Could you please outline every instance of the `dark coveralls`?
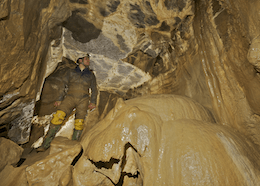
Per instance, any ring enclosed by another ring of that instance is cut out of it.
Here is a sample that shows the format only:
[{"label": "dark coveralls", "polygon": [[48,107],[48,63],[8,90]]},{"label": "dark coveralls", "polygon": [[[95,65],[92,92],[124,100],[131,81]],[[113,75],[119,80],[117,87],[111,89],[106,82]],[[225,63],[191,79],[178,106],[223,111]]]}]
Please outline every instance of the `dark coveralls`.
[{"label": "dark coveralls", "polygon": [[[89,103],[89,101],[94,104],[96,104],[97,95],[97,91],[96,78],[93,72],[87,68],[85,68],[82,72],[79,67],[78,65],[75,69],[70,69],[67,73],[65,77],[65,84],[63,85],[67,85],[68,89],[66,96],[64,98],[65,92],[65,88],[64,86],[64,93],[60,96],[58,101],[62,101],[61,103],[58,107],[58,110],[60,110],[66,113],[66,115],[70,114],[73,109],[76,108],[75,119],[75,129],[79,130],[83,130],[83,126],[77,128],[77,124],[76,124],[78,119],[83,120],[87,114],[88,107]],[[89,95],[89,89],[93,90],[92,91],[91,96],[91,99]],[[62,102],[63,97],[64,99],[63,101]]]}]

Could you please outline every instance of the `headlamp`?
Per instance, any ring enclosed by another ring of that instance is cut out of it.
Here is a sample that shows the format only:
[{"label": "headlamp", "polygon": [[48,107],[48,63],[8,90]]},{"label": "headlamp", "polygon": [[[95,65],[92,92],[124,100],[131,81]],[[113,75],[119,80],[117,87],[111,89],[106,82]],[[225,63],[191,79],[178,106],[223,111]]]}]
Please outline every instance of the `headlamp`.
[{"label": "headlamp", "polygon": [[78,59],[81,59],[85,57],[90,58],[91,55],[87,53],[83,54],[79,56],[78,55]]}]

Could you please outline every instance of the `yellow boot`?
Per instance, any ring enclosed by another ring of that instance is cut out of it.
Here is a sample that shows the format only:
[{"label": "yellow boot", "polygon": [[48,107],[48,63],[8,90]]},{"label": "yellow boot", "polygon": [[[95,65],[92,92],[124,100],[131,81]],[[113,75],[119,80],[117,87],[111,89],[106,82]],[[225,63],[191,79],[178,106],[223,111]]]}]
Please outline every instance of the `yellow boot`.
[{"label": "yellow boot", "polygon": [[64,121],[66,114],[66,113],[61,110],[57,110],[57,112],[53,115],[53,119],[52,117],[51,123],[55,125],[59,125],[62,124],[63,120]]},{"label": "yellow boot", "polygon": [[50,146],[51,141],[55,138],[56,133],[58,132],[61,127],[61,125],[66,115],[66,113],[60,110],[59,110],[53,115],[53,119],[51,121],[50,127],[46,136],[41,146],[37,150],[38,152],[42,152],[49,148]]},{"label": "yellow boot", "polygon": [[83,119],[76,119],[75,122],[74,126],[75,126],[72,137],[72,140],[79,140],[82,133],[84,121]]}]

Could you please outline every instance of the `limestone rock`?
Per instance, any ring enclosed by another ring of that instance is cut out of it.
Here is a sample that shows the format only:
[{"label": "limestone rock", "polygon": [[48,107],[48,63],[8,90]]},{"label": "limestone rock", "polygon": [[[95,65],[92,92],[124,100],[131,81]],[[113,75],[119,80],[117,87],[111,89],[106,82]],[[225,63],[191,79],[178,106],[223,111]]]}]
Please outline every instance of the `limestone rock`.
[{"label": "limestone rock", "polygon": [[[44,78],[49,76],[62,60],[63,57],[74,61],[78,55],[87,52],[92,54],[92,67],[97,77],[100,91],[114,96],[107,96],[109,101],[104,101],[104,95],[99,96],[102,102],[99,108],[93,112],[90,121],[103,120],[89,130],[85,131],[81,143],[85,151],[73,170],[67,161],[63,173],[58,171],[53,184],[71,184],[68,177],[73,176],[73,184],[80,185],[87,183],[91,185],[113,185],[119,183],[134,185],[152,184],[163,185],[164,181],[169,185],[191,184],[191,177],[199,185],[203,179],[207,184],[210,176],[214,184],[254,185],[258,185],[259,153],[251,142],[260,145],[260,95],[260,78],[258,70],[258,55],[254,50],[257,46],[260,27],[259,14],[260,1],[232,0],[196,0],[161,1],[155,0],[140,1],[136,0],[44,0],[40,1],[26,0],[13,1],[9,0],[1,0],[0,8],[0,129],[6,128],[10,139],[20,144],[28,142],[35,103],[43,101],[44,97],[41,91],[43,86],[54,88],[43,84]],[[189,97],[194,101],[184,97],[180,103],[175,99],[176,105],[170,105],[165,97],[162,102],[153,100],[154,103],[146,104],[140,99],[132,105],[130,99],[152,94],[172,94]],[[43,171],[46,175],[39,173],[40,168],[34,165],[34,171],[42,180],[40,184],[51,181],[47,168]],[[57,162],[52,164],[46,160],[43,167],[53,167],[50,172],[54,173],[55,166],[60,163],[58,152],[51,155]],[[56,94],[50,94],[46,103],[50,105]],[[115,109],[111,109],[116,99],[120,100]],[[30,183],[35,183],[36,176],[30,176]],[[171,109],[164,113],[162,104]],[[170,173],[161,175],[163,167]],[[214,152],[215,144],[221,151]],[[124,103],[119,97],[129,100]],[[179,138],[187,142],[180,144]],[[139,118],[144,119],[146,123],[140,122]],[[130,138],[135,134],[141,134],[137,137]],[[7,165],[8,172],[13,170]],[[201,138],[198,134],[203,134],[205,138]],[[149,162],[157,162],[151,166]],[[187,163],[179,165],[180,161]],[[227,175],[225,180],[222,173]],[[174,162],[175,166],[167,162]],[[150,175],[146,171],[153,171]],[[167,149],[167,144],[172,149]],[[56,160],[53,155],[57,154]]]},{"label": "limestone rock", "polygon": [[[83,156],[84,157],[81,157],[77,164],[74,166],[73,175],[72,180],[73,178],[73,184],[76,186],[84,185],[89,186],[98,185],[109,186],[113,186],[114,184],[108,179],[106,175],[101,174],[101,173],[96,171],[97,168],[96,167],[88,158]],[[106,167],[102,168],[105,169],[106,169]]]},{"label": "limestone rock", "polygon": [[[60,137],[57,137],[52,141],[50,149],[50,153],[49,153],[50,155],[53,154],[64,151],[68,150],[73,151],[70,153],[75,153],[76,155],[78,148],[79,150],[80,145],[78,141],[73,141],[68,139],[68,138],[62,136],[58,136]],[[74,152],[73,150],[74,148]],[[79,155],[79,152],[78,153]]]},{"label": "limestone rock", "polygon": [[249,62],[253,65],[258,72],[260,71],[260,57],[259,53],[260,47],[260,36],[259,36],[255,38],[254,39],[251,44],[249,49],[247,57]]},{"label": "limestone rock", "polygon": [[27,166],[23,166],[15,168],[13,166],[9,165],[7,165],[0,173],[0,175],[1,185],[6,186],[15,186],[13,185],[20,186],[29,186],[27,180],[25,170]]},{"label": "limestone rock", "polygon": [[[129,142],[135,147],[141,155],[146,151],[147,142],[149,144],[148,136],[141,136],[150,130],[158,131],[158,134],[156,134],[149,136],[152,140],[156,140],[160,134],[160,132],[163,122],[170,121],[174,121],[180,119],[196,119],[198,120],[214,122],[214,119],[208,110],[203,107],[199,104],[191,100],[191,99],[179,96],[169,95],[152,95],[139,98],[132,99],[125,102],[121,99],[118,100],[116,105],[105,118],[94,126],[90,132],[96,130],[98,131],[103,130],[100,134],[97,133],[93,136],[87,133],[85,138],[82,139],[84,144],[85,149],[84,150],[88,157],[95,162],[101,161],[108,162],[111,157],[117,159],[121,156],[123,156],[124,149],[124,145]],[[113,151],[111,148],[113,145],[121,147],[117,151]],[[140,129],[137,129],[139,124],[140,122]],[[115,125],[115,128],[111,126],[109,125]],[[131,131],[132,127],[135,131]],[[124,129],[124,132],[120,131]],[[142,122],[144,126],[141,125]],[[121,140],[114,140],[119,139]]]},{"label": "limestone rock", "polygon": [[[64,41],[64,53],[65,57],[76,60],[79,53],[86,52],[92,54],[92,67],[96,74],[100,89],[111,90],[118,92],[122,95],[129,90],[137,87],[150,80],[151,76],[146,69],[153,68],[149,71],[153,73],[154,60],[151,64],[139,58],[135,59],[130,56],[137,56],[139,52],[149,56],[144,60],[156,59],[158,56],[164,59],[163,65],[165,70],[169,70],[172,66],[170,61],[173,58],[169,56],[168,48],[173,47],[174,42],[172,41],[173,33],[177,32],[180,25],[185,25],[181,31],[183,35],[190,31],[191,19],[184,19],[188,14],[191,18],[193,14],[193,1],[187,1],[179,4],[161,3],[150,1],[143,2],[137,1],[123,1],[101,1],[89,2],[83,5],[79,2],[75,2],[71,5],[74,9],[70,18],[62,24],[66,28],[63,33]],[[185,42],[186,47],[182,47],[182,54],[186,51],[189,44],[182,39],[175,39],[179,41],[177,47]],[[91,12],[95,12],[94,18]],[[124,61],[128,62],[125,65]],[[139,63],[144,63],[143,66]]]},{"label": "limestone rock", "polygon": [[8,0],[5,0],[1,2],[0,5],[0,13],[1,11],[0,15],[0,19],[6,19],[9,13],[8,6]]},{"label": "limestone rock", "polygon": [[[84,152],[83,156],[76,165],[73,174],[73,184],[80,185],[84,183],[91,185],[98,185],[102,184],[107,185],[123,183],[142,185],[209,185],[258,185],[260,177],[259,170],[255,167],[259,167],[259,153],[256,146],[244,136],[227,127],[205,121],[213,121],[212,118],[204,108],[190,100],[184,97],[169,95],[161,95],[134,99],[124,102],[119,99],[114,109],[100,122],[95,126],[86,134],[81,142],[83,146]],[[170,112],[173,114],[168,114],[168,118],[163,114]],[[160,100],[160,105],[156,102]],[[249,155],[247,152],[253,152]],[[194,111],[198,112],[193,115]],[[126,178],[126,182],[122,181]]]},{"label": "limestone rock", "polygon": [[[225,185],[259,185],[260,173],[257,167],[259,166],[259,153],[256,146],[254,145],[242,135],[233,131],[226,127],[196,120],[177,120],[177,121],[165,123],[162,135],[160,152],[157,161],[162,163],[158,165],[158,170],[157,174],[162,176],[161,180],[156,180],[158,184],[166,183],[166,185],[176,184],[177,185],[192,185],[195,183],[198,185],[214,185],[218,186]],[[248,152],[253,152],[252,154],[248,154]]]},{"label": "limestone rock", "polygon": [[81,146],[80,144],[76,142],[76,144],[69,140],[65,138],[60,137],[55,139],[56,140],[51,143],[51,153],[45,159],[41,160],[26,168],[26,174],[29,185],[37,184],[46,185],[58,185],[61,179],[62,184],[63,183],[68,182],[65,180],[70,180],[69,178],[65,178],[68,173],[69,168],[75,157],[79,154],[81,150]]},{"label": "limestone rock", "polygon": [[18,145],[10,140],[9,140],[5,138],[1,137],[0,140],[0,173],[3,170],[6,165],[13,165],[17,163],[20,159],[21,156],[23,152],[23,148],[22,148]]},{"label": "limestone rock", "polygon": [[7,127],[11,129],[8,135],[13,141],[22,144],[29,141],[30,127],[31,125],[30,120],[32,119],[36,95],[36,94],[41,88],[46,67],[45,57],[48,51],[49,40],[52,36],[55,30],[58,29],[57,24],[65,20],[70,16],[69,5],[64,1],[43,1],[39,2],[19,0],[20,1],[1,1],[0,5],[1,9],[0,28],[0,49],[1,57],[0,62],[1,66],[0,71],[1,76],[0,83],[1,112],[0,113],[1,120],[0,125],[12,123]]},{"label": "limestone rock", "polygon": [[12,110],[15,111],[14,114],[20,113],[20,116],[15,118],[15,119],[10,122],[10,128],[8,132],[8,137],[13,141],[19,144],[23,144],[29,141],[30,132],[31,126],[31,121],[33,114],[33,110],[35,102],[33,101],[29,102],[31,103],[20,103]]},{"label": "limestone rock", "polygon": [[61,177],[59,181],[59,186],[69,186],[69,184],[72,179],[71,180],[72,176],[72,172],[73,166],[71,165],[66,169],[68,170],[65,170]]},{"label": "limestone rock", "polygon": [[[87,182],[95,185],[104,182],[109,185],[109,179],[112,180],[112,184],[117,184],[122,177],[122,168],[125,154],[124,154],[128,147],[134,148],[140,156],[151,157],[157,156],[153,152],[158,151],[159,147],[158,141],[160,141],[163,123],[167,121],[172,121],[184,118],[210,121],[214,122],[214,119],[207,109],[188,98],[170,95],[152,95],[147,97],[131,99],[125,102],[121,99],[118,99],[116,105],[103,120],[98,123],[89,131],[85,133],[81,141],[84,152],[83,156],[75,167],[73,174],[73,181],[78,184]],[[94,171],[95,172],[93,176],[84,174],[83,173],[87,169],[89,174]],[[151,164],[146,167],[151,170]],[[104,176],[104,175],[109,178],[108,181]],[[150,160],[148,161],[152,162],[156,160]],[[150,144],[154,144],[154,146],[150,146]],[[155,174],[151,171],[151,175]],[[132,180],[128,180],[129,184]]]}]

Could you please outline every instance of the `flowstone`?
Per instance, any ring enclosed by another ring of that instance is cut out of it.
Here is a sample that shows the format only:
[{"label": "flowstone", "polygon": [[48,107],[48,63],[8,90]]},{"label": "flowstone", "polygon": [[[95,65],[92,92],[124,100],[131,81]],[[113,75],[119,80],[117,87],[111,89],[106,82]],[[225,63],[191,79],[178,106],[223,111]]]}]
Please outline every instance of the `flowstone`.
[{"label": "flowstone", "polygon": [[[152,95],[123,101],[120,97],[114,107],[107,116],[91,128],[84,131],[80,142],[72,141],[65,137],[58,136],[52,141],[50,149],[42,154],[50,153],[40,160],[28,165],[16,168],[8,164],[0,174],[1,181],[9,185],[14,184],[19,185],[38,185],[87,186],[100,185],[104,186],[123,185],[136,185],[140,186],[161,185],[178,185],[185,186],[195,185],[206,186],[210,185],[219,186],[225,186],[234,185],[239,186],[250,185],[259,186],[260,180],[260,156],[257,147],[245,136],[229,127],[216,123],[212,114],[202,106],[190,98],[173,95]],[[15,179],[11,180],[8,175],[14,175]],[[20,180],[21,184],[16,181]]]},{"label": "flowstone", "polygon": [[253,144],[242,135],[233,131],[229,128],[216,123],[209,111],[197,103],[190,99],[185,97],[172,95],[153,95],[125,101],[119,99],[115,107],[103,120],[98,123],[88,132],[84,136],[81,142],[84,152],[82,156],[74,167],[73,176],[73,182],[75,186],[86,185],[142,185],[146,186],[151,185],[249,185],[255,185],[259,184],[259,163],[260,156]]},{"label": "flowstone", "polygon": [[76,141],[71,141],[64,137],[58,137],[53,140],[50,149],[50,154],[45,159],[38,161],[32,165],[26,168],[26,174],[29,185],[41,185],[56,186],[62,183],[68,183],[71,177],[71,165],[75,157],[80,153],[81,149],[81,145]]}]

